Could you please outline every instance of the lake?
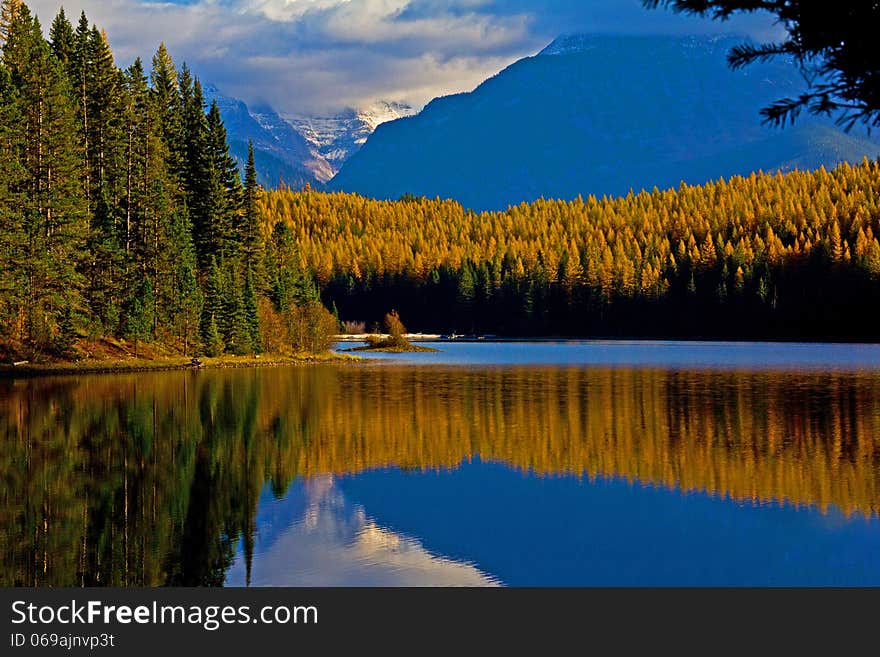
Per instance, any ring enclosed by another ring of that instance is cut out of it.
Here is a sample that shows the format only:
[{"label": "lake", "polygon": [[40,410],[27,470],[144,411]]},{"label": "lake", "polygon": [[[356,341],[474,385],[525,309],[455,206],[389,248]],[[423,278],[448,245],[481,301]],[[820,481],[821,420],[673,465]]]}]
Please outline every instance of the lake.
[{"label": "lake", "polygon": [[443,342],[437,354],[370,354],[360,363],[0,380],[0,585],[39,586],[276,586],[880,585],[880,367],[880,345],[647,342]]}]

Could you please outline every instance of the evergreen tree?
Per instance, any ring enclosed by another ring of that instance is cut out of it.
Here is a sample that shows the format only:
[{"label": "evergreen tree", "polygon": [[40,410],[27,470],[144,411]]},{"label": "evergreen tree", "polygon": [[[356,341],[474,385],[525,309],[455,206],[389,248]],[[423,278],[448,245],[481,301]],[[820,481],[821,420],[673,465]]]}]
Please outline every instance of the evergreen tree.
[{"label": "evergreen tree", "polygon": [[138,346],[140,342],[148,341],[152,338],[155,321],[154,309],[155,305],[152,286],[149,280],[145,278],[137,285],[132,296],[127,300],[124,317],[124,334],[126,338],[133,341],[136,358],[138,354]]},{"label": "evergreen tree", "polygon": [[17,91],[13,85],[7,68],[0,64],[0,161],[4,162],[0,170],[0,292],[0,326],[4,327],[1,332],[20,344],[25,341],[24,309],[28,291],[28,268],[27,257],[30,251],[27,227],[24,216],[28,173],[20,156],[23,145],[23,137],[21,133],[23,107],[17,98]]},{"label": "evergreen tree", "polygon": [[242,251],[246,266],[251,267],[255,265],[256,257],[259,247],[259,211],[257,205],[259,198],[259,190],[255,165],[253,143],[249,140],[248,149],[248,157],[245,172],[243,207],[243,212],[239,242],[242,246]]},{"label": "evergreen tree", "polygon": [[23,5],[22,0],[3,0],[0,4],[0,46],[5,45],[8,40],[14,22]]},{"label": "evergreen tree", "polygon": [[76,38],[73,27],[66,15],[64,8],[62,7],[52,23],[50,30],[50,43],[53,54],[62,66],[68,67],[71,57],[74,51]]},{"label": "evergreen tree", "polygon": [[152,102],[158,134],[167,148],[170,167],[171,171],[180,172],[181,163],[176,161],[179,157],[181,140],[183,135],[181,98],[177,81],[178,75],[173,61],[164,43],[161,43],[153,58],[152,63],[151,80]]},{"label": "evergreen tree", "polygon": [[244,302],[242,287],[234,271],[228,270],[223,286],[222,311],[219,324],[221,333],[227,352],[238,355],[250,353],[250,332]]},{"label": "evergreen tree", "polygon": [[209,266],[204,285],[204,299],[200,319],[200,334],[203,352],[207,355],[213,357],[219,356],[225,350],[220,332],[218,319],[223,310],[219,277],[219,273],[217,268],[216,259],[212,259]]},{"label": "evergreen tree", "polygon": [[255,353],[260,353],[263,351],[257,300],[252,273],[248,268],[246,275],[243,300],[245,320],[247,327],[247,332],[250,348]]},{"label": "evergreen tree", "polygon": [[[206,116],[202,87],[185,65],[178,73],[164,43],[157,49],[149,76],[139,58],[125,71],[118,70],[107,36],[82,13],[75,28],[60,9],[45,41],[39,24],[21,0],[2,0],[0,7],[0,160],[0,346],[35,353],[52,350],[64,357],[72,357],[78,336],[116,335],[134,340],[157,339],[188,352],[196,338],[209,353],[248,353],[263,349],[258,298],[274,289],[277,304],[291,307],[319,297],[311,276],[304,273],[296,246],[289,233],[263,253],[260,232],[259,193],[251,148],[244,190],[218,106],[214,102]],[[272,270],[271,278],[263,275],[264,264]]]},{"label": "evergreen tree", "polygon": [[218,105],[213,101],[207,117],[208,139],[211,161],[211,178],[208,190],[210,207],[210,212],[213,217],[213,228],[214,242],[209,248],[217,251],[226,259],[237,257],[242,238],[240,231],[242,196],[242,184],[237,164],[230,154],[226,129],[223,123]]},{"label": "evergreen tree", "polygon": [[3,50],[3,65],[8,74],[8,86],[4,104],[5,129],[9,139],[8,166],[19,172],[12,190],[15,206],[9,209],[18,216],[16,233],[24,237],[23,250],[12,266],[22,268],[12,276],[26,284],[15,289],[23,296],[14,302],[23,312],[24,334],[31,347],[38,350],[51,346],[60,329],[61,318],[82,306],[82,283],[77,267],[83,252],[84,221],[85,217],[77,176],[78,153],[75,141],[75,118],[65,75],[43,37],[40,25],[24,4],[14,14]]},{"label": "evergreen tree", "polygon": [[87,16],[83,10],[78,23],[74,37],[73,48],[70,54],[67,67],[68,75],[72,93],[75,101],[80,137],[82,167],[80,172],[85,197],[91,210],[91,166],[89,158],[91,151],[89,142],[90,130],[90,123],[88,95],[89,85],[89,73],[91,66],[91,56],[90,40],[91,32]]},{"label": "evergreen tree", "polygon": [[170,322],[177,337],[182,340],[184,355],[187,355],[193,338],[192,334],[200,323],[201,296],[198,285],[194,250],[192,246],[191,230],[186,215],[177,215],[172,225],[171,244],[175,246],[177,266],[173,278],[174,283],[170,297]]},{"label": "evergreen tree", "polygon": [[151,106],[150,91],[142,62],[139,57],[126,72],[124,78],[125,98],[123,131],[124,135],[124,197],[121,202],[123,215],[122,226],[120,232],[120,241],[127,260],[127,271],[130,272],[134,263],[139,260],[138,255],[143,253],[143,237],[146,220],[145,213],[148,164],[158,150],[151,120]]}]

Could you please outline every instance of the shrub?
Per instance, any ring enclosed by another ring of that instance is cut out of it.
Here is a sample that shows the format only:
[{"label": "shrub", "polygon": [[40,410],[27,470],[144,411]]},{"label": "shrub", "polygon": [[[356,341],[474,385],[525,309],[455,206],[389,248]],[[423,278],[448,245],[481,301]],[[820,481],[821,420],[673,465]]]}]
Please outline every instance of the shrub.
[{"label": "shrub", "polygon": [[330,350],[334,343],[338,326],[336,318],[319,301],[310,301],[300,305],[295,305],[288,309],[286,315],[291,345],[297,352],[322,353]]},{"label": "shrub", "polygon": [[343,333],[350,335],[360,335],[366,333],[366,323],[361,321],[362,322],[352,321],[345,321],[343,327]]},{"label": "shrub", "polygon": [[386,331],[388,335],[387,346],[395,348],[401,348],[409,346],[409,342],[404,337],[407,331],[400,318],[396,310],[392,310],[390,313],[386,314],[384,322]]}]

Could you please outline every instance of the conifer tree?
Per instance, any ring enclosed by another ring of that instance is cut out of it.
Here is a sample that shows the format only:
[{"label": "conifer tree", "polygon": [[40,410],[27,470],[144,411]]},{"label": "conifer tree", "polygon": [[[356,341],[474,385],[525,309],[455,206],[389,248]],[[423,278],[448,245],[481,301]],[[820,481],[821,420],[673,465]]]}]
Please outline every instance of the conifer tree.
[{"label": "conifer tree", "polygon": [[52,52],[61,65],[67,68],[74,50],[75,44],[75,34],[72,25],[66,15],[64,8],[62,7],[54,19],[50,29],[50,41]]},{"label": "conifer tree", "polygon": [[238,355],[249,353],[250,349],[250,342],[248,320],[245,308],[242,287],[234,270],[228,270],[223,283],[222,296],[222,311],[219,323],[221,333],[227,352]]},{"label": "conifer tree", "polygon": [[[246,353],[262,350],[258,296],[277,291],[277,303],[288,308],[319,297],[311,277],[304,270],[290,233],[261,256],[259,192],[251,147],[245,192],[217,103],[206,113],[201,85],[185,65],[179,74],[164,43],[157,49],[149,76],[139,58],[125,71],[118,70],[107,36],[82,13],[75,28],[60,9],[45,41],[39,24],[21,0],[2,0],[0,7],[0,162],[0,347],[29,345],[31,353],[53,350],[60,356],[71,357],[78,337],[114,334],[138,343],[156,337],[187,352],[196,340],[209,353]],[[262,275],[264,264],[272,269],[271,279]]]},{"label": "conifer tree", "polygon": [[125,73],[124,79],[125,91],[125,99],[123,131],[124,137],[124,190],[122,202],[123,222],[120,232],[120,241],[127,260],[127,271],[131,271],[133,264],[139,260],[138,254],[142,252],[145,218],[147,164],[156,157],[157,140],[151,125],[151,111],[150,92],[142,61],[138,57]]},{"label": "conifer tree", "polygon": [[245,319],[250,348],[255,353],[260,353],[263,351],[257,300],[253,277],[251,272],[248,268],[245,280],[245,285],[243,295],[243,300]]},{"label": "conifer tree", "polygon": [[0,46],[5,45],[7,41],[14,22],[23,5],[22,0],[2,0],[2,4],[0,4]]},{"label": "conifer tree", "polygon": [[224,255],[221,248],[221,232],[217,222],[219,210],[222,214],[223,197],[218,179],[215,175],[210,145],[207,120],[204,110],[204,101],[200,82],[192,80],[189,70],[184,64],[179,77],[182,111],[182,138],[178,145],[182,149],[179,155],[182,181],[193,231],[195,249],[199,266],[205,268],[213,254],[222,261]]},{"label": "conifer tree", "polygon": [[204,296],[200,320],[200,334],[203,352],[207,355],[213,357],[219,356],[223,351],[224,347],[222,338],[220,334],[218,317],[219,319],[223,308],[218,270],[216,260],[212,258],[206,275],[204,287]]},{"label": "conifer tree", "polygon": [[193,341],[193,334],[200,323],[201,296],[198,285],[195,257],[188,217],[184,215],[175,215],[170,241],[176,253],[175,259],[177,263],[173,278],[174,283],[170,295],[169,305],[171,323],[177,337],[182,340],[184,356],[188,354],[190,345]]},{"label": "conifer tree", "polygon": [[8,165],[21,173],[14,185],[18,206],[11,209],[18,214],[19,233],[26,237],[20,257],[14,265],[22,268],[14,277],[25,282],[18,304],[23,311],[26,338],[32,348],[39,350],[50,346],[59,332],[61,318],[81,307],[82,281],[76,269],[83,251],[84,213],[77,177],[78,156],[75,140],[75,118],[64,73],[43,37],[40,25],[23,4],[14,13],[3,50],[3,66],[9,74],[4,116],[9,122],[5,127],[10,140]]},{"label": "conifer tree", "polygon": [[89,158],[91,151],[89,142],[90,130],[89,101],[88,103],[89,74],[91,63],[91,56],[90,40],[91,32],[87,16],[83,10],[78,23],[74,37],[73,48],[70,54],[67,67],[68,73],[76,108],[80,138],[82,165],[81,175],[84,194],[88,205],[88,209],[91,210],[91,166]]},{"label": "conifer tree", "polygon": [[133,341],[136,358],[138,354],[138,343],[151,340],[155,322],[154,308],[155,304],[152,286],[148,278],[143,278],[135,288],[133,293],[126,303],[124,318],[124,336]]},{"label": "conifer tree", "polygon": [[207,117],[208,140],[210,155],[211,178],[208,190],[210,211],[213,216],[213,227],[214,243],[210,246],[226,259],[235,258],[240,254],[238,246],[242,243],[240,233],[242,194],[242,184],[237,164],[230,154],[227,133],[217,103],[213,101]]},{"label": "conifer tree", "polygon": [[182,117],[181,98],[177,82],[178,76],[174,63],[164,43],[161,43],[152,60],[151,88],[156,127],[159,135],[168,150],[168,154],[170,169],[176,172],[180,170],[181,163],[175,161],[179,156],[182,133]]},{"label": "conifer tree", "polygon": [[251,267],[256,264],[256,258],[259,247],[259,212],[257,206],[259,194],[254,156],[253,140],[248,142],[248,157],[245,172],[243,210],[240,241],[245,262],[245,266]]}]

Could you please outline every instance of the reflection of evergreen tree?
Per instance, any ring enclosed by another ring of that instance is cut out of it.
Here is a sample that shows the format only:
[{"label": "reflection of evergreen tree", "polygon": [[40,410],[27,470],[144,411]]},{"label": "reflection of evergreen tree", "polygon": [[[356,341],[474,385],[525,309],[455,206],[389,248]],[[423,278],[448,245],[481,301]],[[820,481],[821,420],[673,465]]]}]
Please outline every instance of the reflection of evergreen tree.
[{"label": "reflection of evergreen tree", "polygon": [[436,370],[373,370],[318,367],[262,371],[191,372],[0,383],[0,585],[79,586],[221,585],[240,544],[246,567],[253,558],[256,506],[265,486],[281,498],[294,478],[391,466],[416,470],[454,467],[475,455],[536,473],[619,477],[746,500],[769,500],[827,508],[833,504],[848,513],[880,514],[880,381],[851,375],[623,370],[564,370],[506,369],[439,374]]}]

